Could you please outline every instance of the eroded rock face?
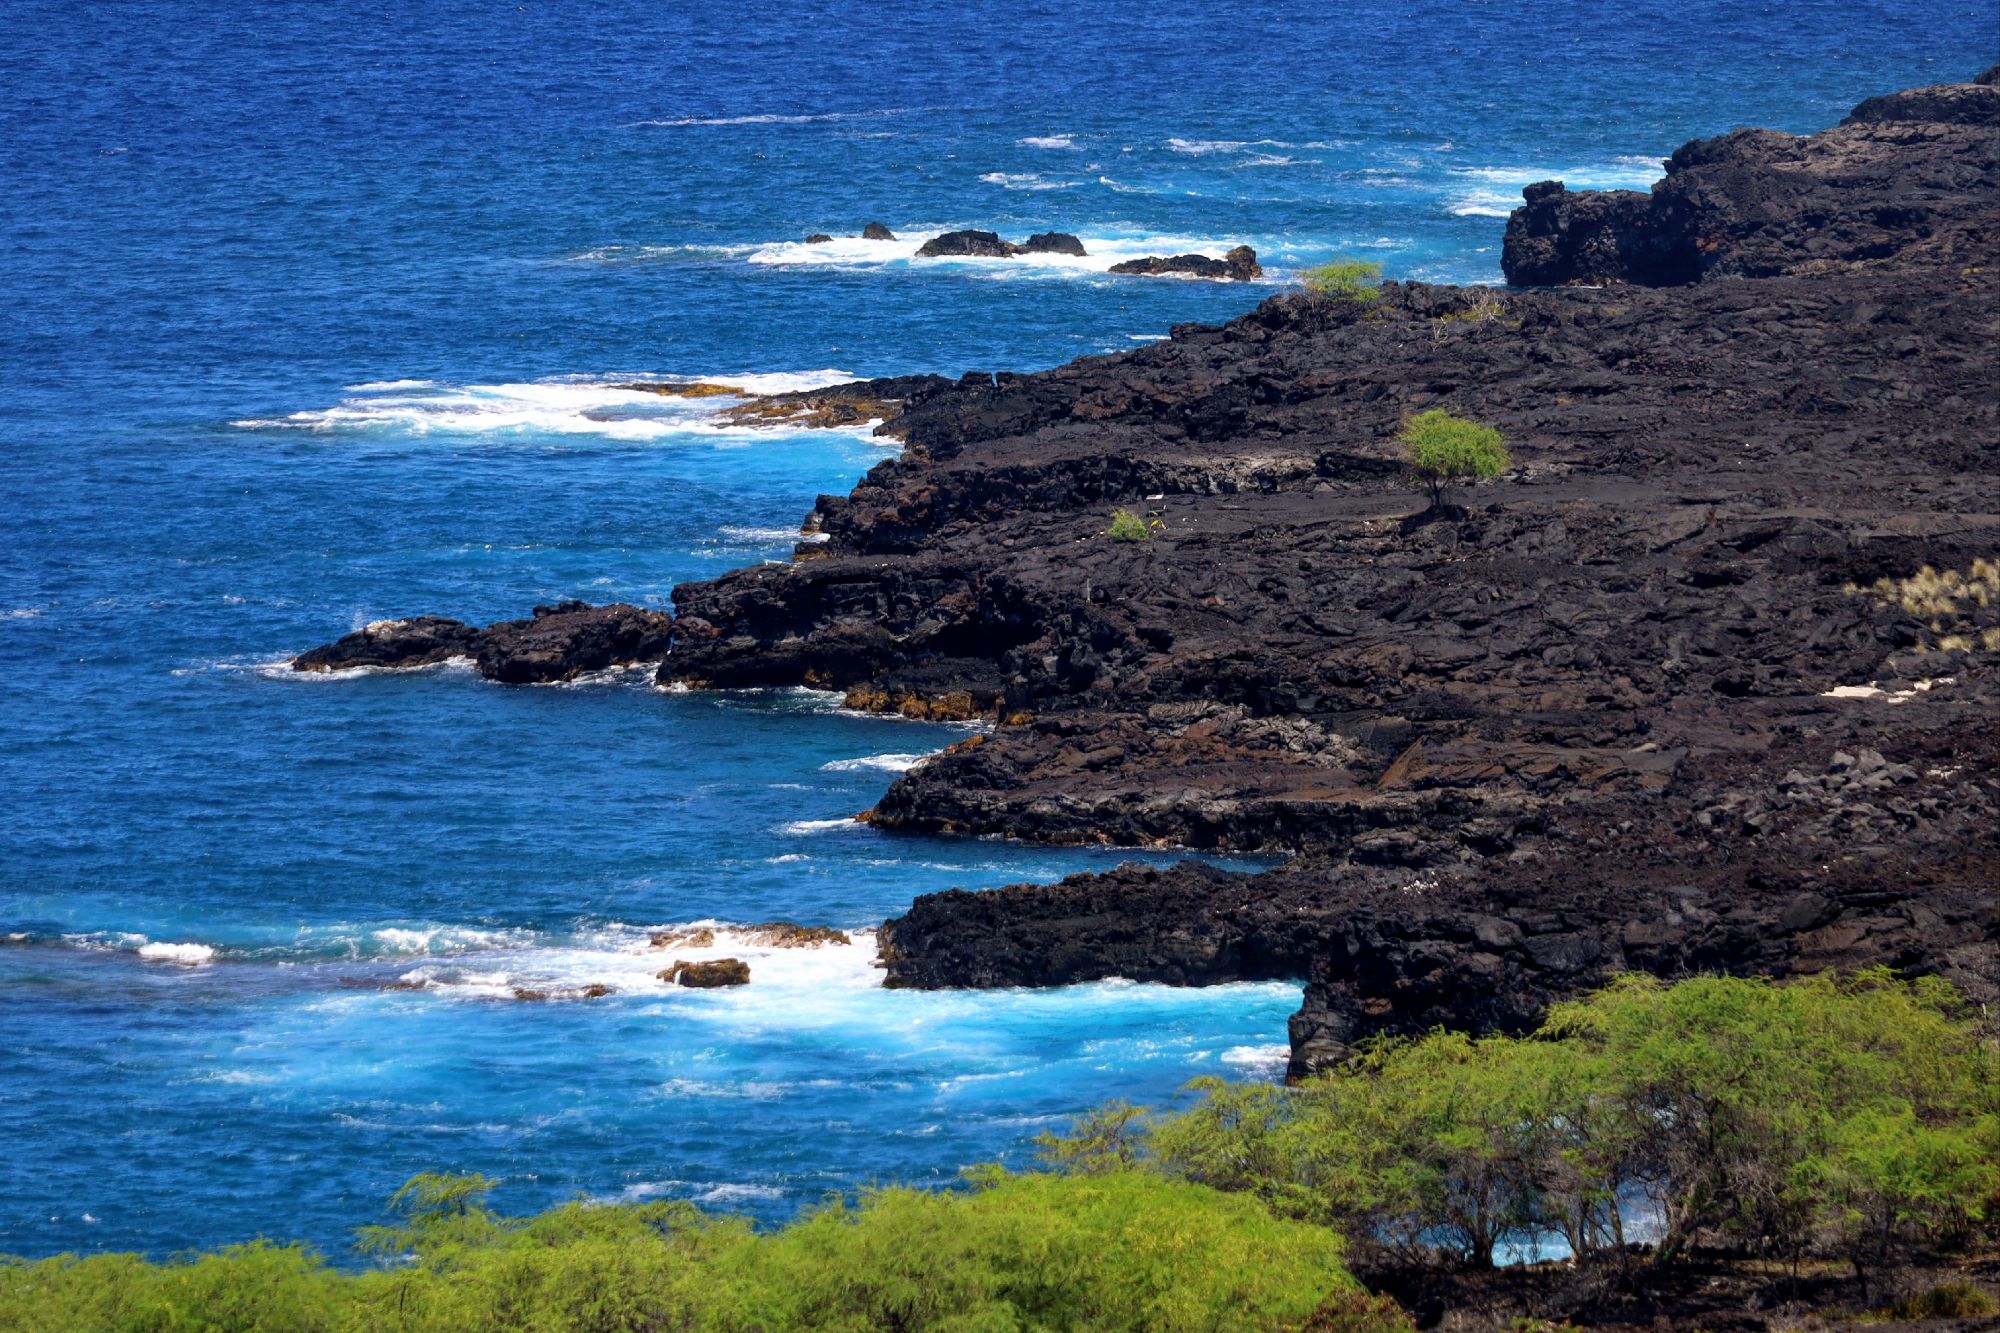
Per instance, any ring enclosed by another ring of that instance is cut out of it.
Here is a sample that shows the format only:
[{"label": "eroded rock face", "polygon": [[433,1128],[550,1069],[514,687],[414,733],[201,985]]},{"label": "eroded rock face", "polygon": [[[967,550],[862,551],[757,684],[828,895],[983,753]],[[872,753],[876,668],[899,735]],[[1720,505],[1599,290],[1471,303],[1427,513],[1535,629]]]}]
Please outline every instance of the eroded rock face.
[{"label": "eroded rock face", "polygon": [[366,667],[395,669],[425,666],[477,653],[480,630],[463,622],[439,616],[419,616],[414,618],[376,621],[331,643],[309,651],[292,660],[293,670],[322,672]]},{"label": "eroded rock face", "polygon": [[[1807,140],[1745,131],[1676,154],[1702,215],[1766,193],[1828,210],[1806,233],[1780,208],[1769,231],[1726,241],[1685,286],[1501,291],[1387,283],[1368,305],[1278,296],[1224,327],[1178,326],[1168,341],[1031,375],[971,375],[909,395],[888,427],[907,443],[844,497],[822,496],[807,524],[825,538],[814,558],[677,588],[682,630],[662,680],[839,688],[855,706],[922,716],[984,715],[993,727],[898,779],[868,816],[879,828],[1289,852],[1294,860],[1254,878],[1197,867],[1078,877],[1057,886],[926,896],[879,937],[893,986],[1050,984],[1113,974],[1195,985],[1239,977],[1304,977],[1310,989],[1293,1033],[1296,1069],[1324,1062],[1375,1030],[1517,1027],[1620,968],[1780,972],[1876,963],[1948,976],[1975,997],[1999,999],[2000,599],[1938,599],[2000,555],[2000,396],[1994,385],[1992,134],[1985,127],[1881,119]],[[1407,488],[1394,436],[1408,414],[1444,403],[1502,429],[1518,465],[1506,481],[1465,490],[1463,512],[1435,516]],[[1849,262],[1848,241],[1887,228],[1920,195],[1926,219],[1877,258]],[[1106,535],[1117,508],[1145,518],[1145,541]],[[1640,206],[1566,196],[1584,217]],[[1634,263],[1607,220],[1606,262]]]},{"label": "eroded rock face", "polygon": [[1198,254],[1186,254],[1169,257],[1150,256],[1111,265],[1110,273],[1159,276],[1164,275],[1179,275],[1219,280],[1248,281],[1263,275],[1255,250],[1248,246],[1237,246],[1228,251],[1221,260]]},{"label": "eroded rock face", "polygon": [[751,971],[747,963],[732,958],[700,962],[676,961],[656,975],[661,981],[692,988],[720,988],[749,984]]},{"label": "eroded rock face", "polygon": [[622,603],[596,607],[578,600],[535,608],[530,619],[496,623],[483,632],[477,659],[481,674],[504,683],[529,683],[561,681],[608,667],[659,660],[666,654],[673,625],[672,616]]},{"label": "eroded rock face", "polygon": [[1683,285],[1710,276],[1761,276],[1815,272],[1880,262],[1990,212],[2000,185],[2000,89],[1981,82],[1909,90],[1866,100],[1839,126],[1806,138],[1749,128],[1682,146],[1666,164],[1668,175],[1649,192],[1570,192],[1554,180],[1530,186],[1508,223],[1502,265],[1511,284],[1528,286],[1625,282],[1649,286]]}]

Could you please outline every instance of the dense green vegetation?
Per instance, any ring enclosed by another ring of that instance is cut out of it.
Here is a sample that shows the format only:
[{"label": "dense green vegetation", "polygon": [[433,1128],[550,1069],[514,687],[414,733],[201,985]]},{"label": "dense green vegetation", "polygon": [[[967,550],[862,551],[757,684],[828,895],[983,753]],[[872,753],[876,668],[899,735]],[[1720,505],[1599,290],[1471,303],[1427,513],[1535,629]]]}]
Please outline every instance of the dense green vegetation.
[{"label": "dense green vegetation", "polygon": [[1361,303],[1373,302],[1379,297],[1378,285],[1382,270],[1382,264],[1343,257],[1305,271],[1301,277],[1308,292],[1318,296]]},{"label": "dense green vegetation", "polygon": [[1512,464],[1499,429],[1460,416],[1441,406],[1411,416],[1398,435],[1417,482],[1429,491],[1434,509],[1444,506],[1450,485],[1459,482],[1471,482],[1496,476]]},{"label": "dense green vegetation", "polygon": [[1701,977],[1670,986],[1635,976],[1553,1011],[1540,1032],[1523,1038],[1442,1033],[1378,1044],[1352,1065],[1293,1089],[1205,1080],[1195,1108],[1163,1117],[1113,1105],[1046,1145],[1050,1159],[1077,1173],[1146,1169],[1261,1198],[1278,1214],[1339,1228],[1363,1259],[1397,1265],[1447,1259],[1474,1269],[1492,1264],[1497,1250],[1559,1236],[1579,1257],[1627,1262],[1628,1220],[1651,1213],[1659,1227],[1654,1262],[1671,1264],[1695,1241],[1792,1263],[1835,1255],[1866,1274],[1918,1247],[1968,1247],[2000,1219],[2000,1061],[1949,987],[1870,972],[1842,979],[1826,976],[1785,984]]},{"label": "dense green vegetation", "polygon": [[[1379,1042],[1344,1068],[1294,1088],[1202,1080],[1196,1105],[1171,1114],[1112,1104],[1042,1144],[1054,1174],[975,1169],[960,1192],[889,1189],[825,1206],[770,1234],[682,1203],[569,1204],[530,1218],[500,1217],[484,1204],[493,1182],[477,1176],[419,1175],[392,1199],[393,1222],[360,1233],[373,1268],[341,1273],[304,1248],[257,1243],[156,1265],[131,1254],[0,1262],[0,1330],[759,1330],[1260,1330],[1264,1333],[1399,1333],[1411,1326],[1393,1303],[1360,1291],[1343,1261],[1383,1274],[1446,1264],[1475,1270],[1559,1236],[1584,1263],[1678,1265],[1694,1245],[1793,1266],[1834,1256],[1865,1277],[1913,1255],[1988,1245],[2000,1220],[2000,1056],[1950,988],[1876,972],[1791,983],[1701,977],[1670,986],[1635,976],[1552,1011],[1541,1031],[1523,1037],[1438,1034]],[[1961,1281],[1905,1298],[1922,1312],[1985,1310],[1991,1298]],[[1649,1218],[1655,1247],[1640,1256],[1627,1228]]]},{"label": "dense green vegetation", "polygon": [[1318,1327],[1393,1330],[1403,1325],[1385,1315],[1343,1325],[1325,1321],[1364,1298],[1341,1267],[1341,1239],[1329,1229],[1275,1217],[1257,1201],[1148,1173],[1071,1178],[988,1171],[963,1192],[880,1191],[852,1206],[830,1204],[775,1234],[758,1235],[740,1220],[711,1217],[684,1203],[603,1206],[575,1203],[525,1220],[496,1216],[482,1205],[489,1182],[475,1177],[418,1176],[396,1197],[399,1221],[363,1236],[385,1266],[358,1274],[339,1273],[303,1248],[253,1244],[159,1266],[128,1255],[65,1257],[0,1267],[0,1328],[11,1330],[489,1330],[854,1330],[898,1329],[990,1333],[1021,1329],[1164,1330],[1297,1329],[1326,1301]]}]

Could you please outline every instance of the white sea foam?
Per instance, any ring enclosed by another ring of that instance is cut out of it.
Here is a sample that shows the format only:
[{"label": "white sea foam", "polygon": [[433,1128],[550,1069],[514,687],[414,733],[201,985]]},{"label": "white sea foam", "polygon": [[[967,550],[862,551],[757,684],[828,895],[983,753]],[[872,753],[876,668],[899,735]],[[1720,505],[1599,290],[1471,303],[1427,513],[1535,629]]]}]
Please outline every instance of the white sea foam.
[{"label": "white sea foam", "polygon": [[203,965],[213,961],[217,952],[212,946],[194,943],[149,942],[139,946],[136,951],[139,957],[153,961],[169,962],[191,966]]},{"label": "white sea foam", "polygon": [[[620,922],[559,939],[539,939],[527,947],[472,952],[419,965],[399,975],[400,986],[448,999],[513,1000],[519,990],[535,991],[555,1000],[580,998],[585,987],[606,986],[620,996],[639,996],[707,1007],[719,1005],[762,1012],[812,1006],[816,996],[878,988],[881,974],[875,965],[875,932],[871,929],[850,931],[850,943],[798,948],[773,947],[742,927],[711,920],[638,927]],[[674,961],[710,961],[733,957],[749,964],[752,976],[748,987],[710,990],[683,987],[660,980],[657,974]],[[654,949],[651,936],[662,931],[683,932],[699,927],[713,932],[707,945],[672,944]]]},{"label": "white sea foam", "polygon": [[798,542],[806,539],[796,528],[774,527],[761,527],[741,525],[723,525],[718,530],[720,535],[732,541],[754,543],[760,545]]},{"label": "white sea foam", "polygon": [[710,245],[688,244],[661,245],[641,244],[607,244],[587,248],[566,257],[570,262],[619,263],[636,263],[657,262],[678,259],[718,259],[745,255],[756,249],[756,245]]},{"label": "white sea foam", "polygon": [[1077,146],[1069,135],[1050,135],[1048,136],[1030,136],[1019,139],[1017,143],[1023,146],[1048,149],[1075,149]]},{"label": "white sea foam", "polygon": [[779,831],[785,834],[795,836],[807,836],[836,831],[859,829],[865,827],[849,817],[832,819],[815,819],[792,821],[780,826]]},{"label": "white sea foam", "polygon": [[361,942],[361,950],[369,955],[382,956],[427,955],[478,951],[520,946],[533,940],[532,932],[443,925],[416,927],[383,927],[367,932]]},{"label": "white sea foam", "polygon": [[1236,1046],[1223,1051],[1220,1057],[1221,1063],[1259,1075],[1274,1076],[1283,1073],[1289,1064],[1291,1049],[1285,1044]]},{"label": "white sea foam", "polygon": [[363,382],[346,386],[347,391],[368,393],[433,387],[436,382],[428,379],[395,379],[389,380]]},{"label": "white sea foam", "polygon": [[776,1187],[746,1183],[724,1183],[712,1187],[694,1196],[696,1202],[712,1205],[736,1203],[748,1200],[784,1198],[784,1191]]},{"label": "white sea foam", "polygon": [[1176,153],[1199,156],[1219,152],[1226,152],[1246,147],[1249,141],[1207,140],[1192,140],[1176,137],[1167,139],[1167,146]]},{"label": "white sea foam", "polygon": [[982,182],[997,185],[1010,190],[1033,191],[1049,191],[1075,188],[1084,182],[1073,180],[1052,180],[1035,173],[1019,173],[989,172],[978,177]]},{"label": "white sea foam", "polygon": [[622,128],[807,124],[812,123],[874,118],[904,114],[902,107],[867,111],[790,114],[761,113],[726,116],[661,118],[638,121],[619,126]]},{"label": "white sea foam", "polygon": [[891,753],[878,755],[831,761],[820,766],[823,771],[840,772],[873,771],[905,773],[932,756],[925,754],[913,754]]},{"label": "white sea foam", "polygon": [[694,433],[756,437],[767,428],[721,423],[716,414],[737,400],[724,396],[685,398],[619,386],[637,381],[722,384],[755,395],[819,388],[853,380],[846,370],[825,369],[797,372],[671,376],[577,377],[517,383],[391,387],[387,380],[330,408],[300,411],[281,418],[243,419],[232,424],[248,429],[289,429],[322,432],[369,431],[408,435],[485,434],[583,435],[637,441]]},{"label": "white sea foam", "polygon": [[0,620],[7,620],[12,621],[38,618],[44,614],[44,609],[36,607],[23,607],[10,609],[4,612],[0,612]]}]

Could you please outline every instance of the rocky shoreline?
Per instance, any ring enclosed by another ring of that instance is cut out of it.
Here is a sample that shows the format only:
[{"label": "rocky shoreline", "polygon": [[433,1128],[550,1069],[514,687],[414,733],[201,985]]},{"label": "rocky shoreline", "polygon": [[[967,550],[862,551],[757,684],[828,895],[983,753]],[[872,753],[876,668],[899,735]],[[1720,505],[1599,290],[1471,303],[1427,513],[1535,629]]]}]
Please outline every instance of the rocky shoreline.
[{"label": "rocky shoreline", "polygon": [[[1305,1006],[1292,1022],[1293,1073],[1309,1072],[1380,1031],[1521,1029],[1549,1003],[1619,971],[1776,973],[1872,965],[1947,976],[1981,1004],[2000,1005],[2000,307],[2000,88],[1981,80],[1871,99],[1838,127],[1808,138],[1746,130],[1683,146],[1651,194],[1530,187],[1506,231],[1507,290],[1385,283],[1374,300],[1287,294],[1222,327],[1178,325],[1168,341],[1039,373],[906,378],[754,401],[761,420],[866,411],[906,445],[845,496],[820,496],[795,560],[679,587],[660,680],[699,687],[802,685],[846,691],[852,706],[995,724],[896,781],[867,817],[887,829],[1288,853],[1286,864],[1254,876],[1193,864],[919,899],[879,937],[890,986],[1048,985],[1111,976],[1185,984],[1305,976]],[[1427,510],[1407,485],[1394,436],[1405,416],[1440,404],[1500,427],[1515,466],[1447,511]],[[1144,519],[1143,540],[1108,535],[1118,508]]]}]

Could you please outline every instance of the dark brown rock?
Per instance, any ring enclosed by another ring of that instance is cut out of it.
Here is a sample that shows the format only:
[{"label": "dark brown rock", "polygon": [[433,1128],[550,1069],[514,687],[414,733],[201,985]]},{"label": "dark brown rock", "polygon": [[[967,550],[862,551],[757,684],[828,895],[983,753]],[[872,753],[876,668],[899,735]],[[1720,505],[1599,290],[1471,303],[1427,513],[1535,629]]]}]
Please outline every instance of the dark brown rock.
[{"label": "dark brown rock", "polygon": [[1667,176],[1649,192],[1572,193],[1555,180],[1531,185],[1508,222],[1502,264],[1511,284],[1530,286],[1624,282],[1650,286],[1684,285],[1708,276],[1772,276],[1878,263],[1990,213],[2000,187],[2000,89],[1976,82],[1910,90],[1868,99],[1839,126],[1806,138],[1765,130],[1741,130],[1684,145],[1666,162]]},{"label": "dark brown rock", "polygon": [[1085,256],[1087,252],[1080,239],[1072,234],[1055,232],[1032,234],[1016,248],[1016,253],[1024,254],[1043,253],[1056,253],[1079,257]]},{"label": "dark brown rock", "polygon": [[860,234],[862,239],[881,241],[892,241],[896,239],[895,234],[886,226],[878,222],[870,222],[864,226]]},{"label": "dark brown rock", "polygon": [[751,978],[748,964],[733,958],[700,962],[676,961],[658,973],[659,980],[692,988],[712,988],[729,987],[747,984]]},{"label": "dark brown rock", "polygon": [[586,672],[661,659],[667,651],[673,623],[671,615],[623,604],[596,607],[578,600],[534,608],[532,619],[497,623],[482,633],[477,660],[481,674],[504,683],[532,683],[568,680]]},{"label": "dark brown rock", "polygon": [[853,943],[847,933],[830,927],[801,925],[790,922],[774,922],[744,927],[744,934],[750,942],[770,947],[787,948],[817,947],[828,944],[846,945]]},{"label": "dark brown rock", "polygon": [[470,656],[478,650],[479,630],[462,622],[439,616],[420,616],[407,619],[377,621],[338,640],[300,655],[291,662],[293,670],[322,672],[366,667],[381,668],[409,668],[436,664],[454,657]]},{"label": "dark brown rock", "polygon": [[1108,271],[1115,274],[1155,275],[1178,275],[1219,280],[1248,281],[1261,276],[1262,270],[1255,251],[1249,246],[1233,247],[1221,260],[1198,254],[1187,254],[1169,257],[1149,257],[1113,264]]},{"label": "dark brown rock", "polygon": [[916,253],[921,257],[1009,257],[1017,252],[1017,248],[991,231],[962,230],[941,234],[925,242]]},{"label": "dark brown rock", "polygon": [[814,233],[805,237],[804,243],[809,245],[830,243],[833,239],[830,235],[823,233]]}]

